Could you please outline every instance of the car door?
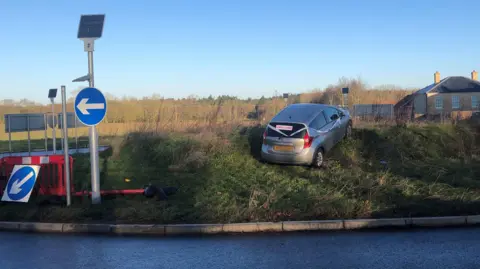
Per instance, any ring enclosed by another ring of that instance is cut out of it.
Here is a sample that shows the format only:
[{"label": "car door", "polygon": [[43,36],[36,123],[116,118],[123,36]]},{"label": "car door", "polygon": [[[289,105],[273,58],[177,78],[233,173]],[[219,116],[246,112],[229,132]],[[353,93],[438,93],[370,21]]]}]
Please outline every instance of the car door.
[{"label": "car door", "polygon": [[310,123],[309,127],[313,130],[311,135],[314,136],[314,141],[313,143],[315,148],[318,148],[318,146],[322,146],[326,151],[330,150],[335,144],[335,138],[332,132],[333,122],[328,122],[326,118],[325,114],[322,110],[316,118]]},{"label": "car door", "polygon": [[329,108],[324,109],[325,117],[328,123],[332,125],[330,132],[333,137],[334,144],[338,143],[342,138],[341,128],[341,124],[339,112],[338,110],[332,107],[327,107]]}]

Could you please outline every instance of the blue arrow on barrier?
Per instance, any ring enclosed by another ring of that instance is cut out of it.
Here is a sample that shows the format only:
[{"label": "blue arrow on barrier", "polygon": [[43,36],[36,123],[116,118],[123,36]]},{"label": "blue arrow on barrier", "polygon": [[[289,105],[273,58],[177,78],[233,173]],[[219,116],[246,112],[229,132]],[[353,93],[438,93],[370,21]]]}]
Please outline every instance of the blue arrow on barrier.
[{"label": "blue arrow on barrier", "polygon": [[5,191],[7,192],[8,198],[14,201],[18,201],[26,198],[30,194],[33,189],[36,179],[37,175],[34,169],[30,166],[24,166],[16,171],[12,174],[9,180]]}]

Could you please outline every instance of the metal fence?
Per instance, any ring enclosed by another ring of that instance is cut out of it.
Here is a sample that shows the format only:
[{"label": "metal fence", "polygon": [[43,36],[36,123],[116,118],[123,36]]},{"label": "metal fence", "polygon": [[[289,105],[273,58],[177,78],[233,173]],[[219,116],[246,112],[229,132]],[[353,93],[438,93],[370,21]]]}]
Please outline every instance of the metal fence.
[{"label": "metal fence", "polygon": [[394,117],[394,105],[392,104],[357,104],[353,106],[353,117],[362,119],[367,118],[393,119]]},{"label": "metal fence", "polygon": [[[55,114],[47,113],[27,113],[25,114],[4,114],[5,122],[5,131],[8,135],[9,141],[9,153],[14,152],[12,148],[12,136],[14,133],[27,132],[27,136],[28,154],[30,155],[32,151],[31,146],[31,141],[30,132],[35,131],[44,131],[45,152],[49,151],[47,142],[48,138],[47,130],[49,126],[52,130],[53,148],[53,154],[56,154],[56,143],[55,130],[56,128],[63,129],[63,114],[61,113]],[[86,127],[85,125],[78,120],[73,112],[69,112],[67,115],[67,129],[74,129],[75,133],[75,140],[76,148],[78,151],[78,139],[77,128]],[[61,143],[62,151],[63,149],[63,143]],[[63,137],[63,131],[62,133],[62,139]]]}]

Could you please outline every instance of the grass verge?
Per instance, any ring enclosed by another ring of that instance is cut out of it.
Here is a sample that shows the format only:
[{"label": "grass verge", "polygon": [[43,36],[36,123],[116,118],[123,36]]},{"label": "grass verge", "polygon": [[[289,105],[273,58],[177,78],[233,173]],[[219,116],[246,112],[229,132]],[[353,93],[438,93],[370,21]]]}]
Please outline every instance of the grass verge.
[{"label": "grass verge", "polygon": [[[167,201],[159,201],[142,197],[118,197],[104,200],[101,205],[90,205],[88,198],[75,198],[72,208],[50,205],[39,205],[34,198],[29,204],[0,204],[0,220],[15,220],[63,222],[168,223],[217,223],[266,221],[385,217],[405,217],[480,214],[480,169],[479,154],[480,144],[477,138],[477,131],[466,125],[426,125],[424,126],[390,127],[355,130],[354,138],[341,143],[329,154],[328,169],[317,170],[306,167],[263,164],[258,159],[261,145],[262,127],[239,128],[230,132],[187,135],[139,132],[106,139],[112,146],[112,150],[101,155],[101,168],[102,188],[137,188],[149,183],[159,186],[175,186],[180,190]],[[77,189],[89,189],[89,161],[87,155],[75,157],[75,185]],[[123,178],[130,178],[131,182],[125,182]]]}]

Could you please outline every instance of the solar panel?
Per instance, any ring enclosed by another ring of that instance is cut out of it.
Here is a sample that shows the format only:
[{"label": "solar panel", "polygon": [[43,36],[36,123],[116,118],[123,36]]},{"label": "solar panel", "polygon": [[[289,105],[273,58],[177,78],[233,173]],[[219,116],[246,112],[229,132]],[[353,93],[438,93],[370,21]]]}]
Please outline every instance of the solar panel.
[{"label": "solar panel", "polygon": [[102,35],[105,16],[104,14],[100,15],[82,15],[80,21],[78,33],[77,37],[80,39],[85,38],[100,38]]},{"label": "solar panel", "polygon": [[55,98],[57,94],[57,89],[50,89],[49,91],[48,98]]}]

